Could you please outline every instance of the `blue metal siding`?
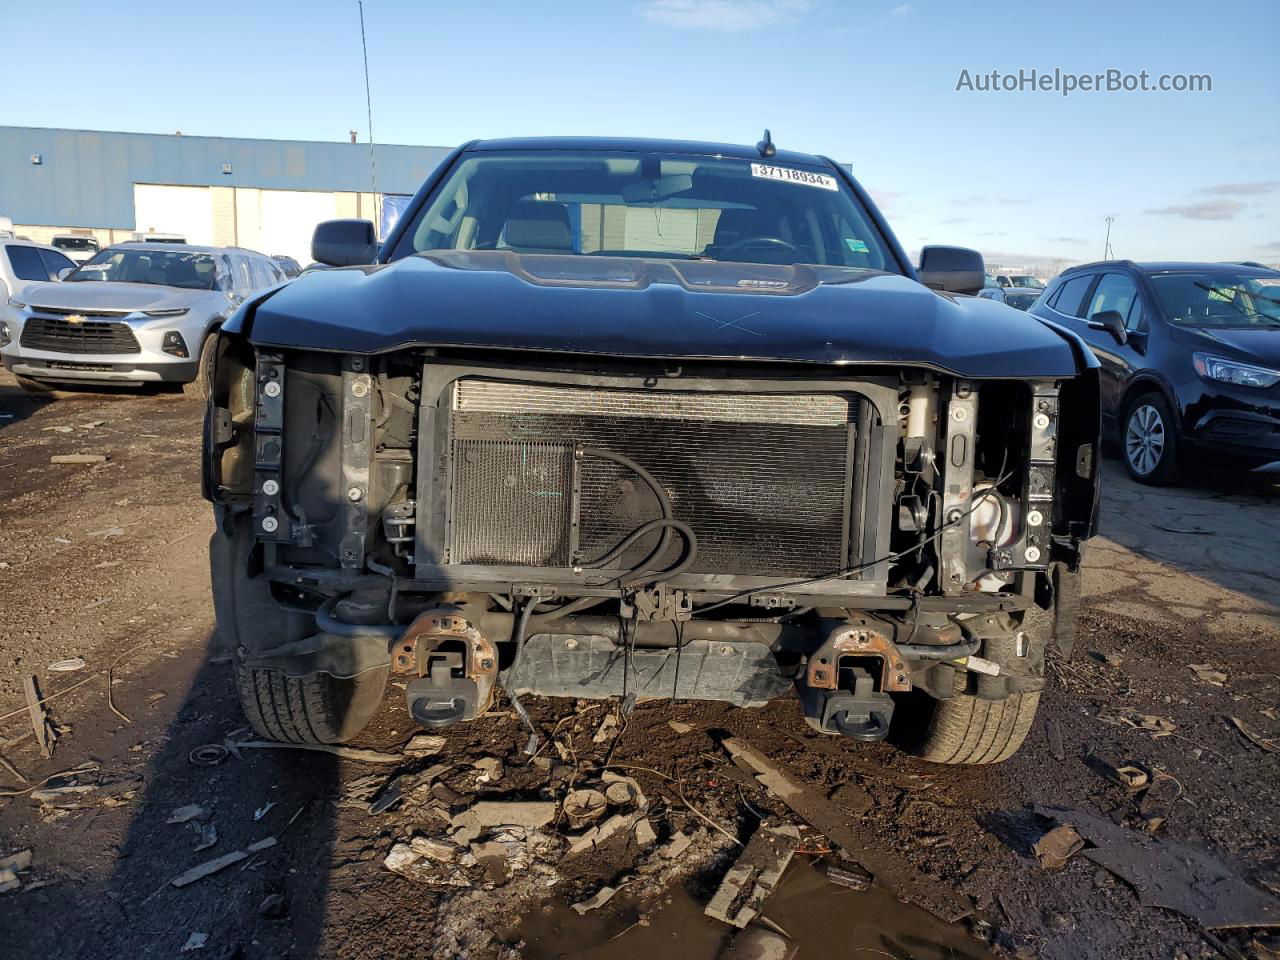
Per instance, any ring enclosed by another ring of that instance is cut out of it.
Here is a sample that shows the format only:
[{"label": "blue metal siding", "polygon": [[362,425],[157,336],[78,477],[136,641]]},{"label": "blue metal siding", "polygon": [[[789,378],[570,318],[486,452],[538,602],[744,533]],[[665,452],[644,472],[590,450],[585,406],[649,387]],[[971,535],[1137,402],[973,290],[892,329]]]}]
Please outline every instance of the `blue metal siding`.
[{"label": "blue metal siding", "polygon": [[[0,214],[17,224],[134,229],[134,183],[243,187],[324,192],[371,192],[368,144],[260,140],[65,130],[0,126]],[[441,147],[379,145],[375,147],[378,192],[413,194],[450,149]],[[32,154],[41,154],[42,164],[31,164]],[[232,174],[222,174],[223,163],[232,164]]]}]

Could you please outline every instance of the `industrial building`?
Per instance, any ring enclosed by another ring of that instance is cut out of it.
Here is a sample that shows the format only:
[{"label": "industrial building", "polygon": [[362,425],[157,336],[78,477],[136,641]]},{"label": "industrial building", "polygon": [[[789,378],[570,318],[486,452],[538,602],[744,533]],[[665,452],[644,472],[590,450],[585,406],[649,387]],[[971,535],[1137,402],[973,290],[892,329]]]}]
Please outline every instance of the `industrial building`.
[{"label": "industrial building", "polygon": [[362,217],[386,227],[450,148],[429,146],[375,145],[372,167],[368,143],[264,140],[0,126],[0,218],[9,218],[15,234],[46,243],[56,234],[92,235],[101,246],[132,239],[135,233],[178,235],[190,243],[245,246],[270,255],[286,254],[305,264],[310,262],[309,241],[316,222],[337,217]]}]

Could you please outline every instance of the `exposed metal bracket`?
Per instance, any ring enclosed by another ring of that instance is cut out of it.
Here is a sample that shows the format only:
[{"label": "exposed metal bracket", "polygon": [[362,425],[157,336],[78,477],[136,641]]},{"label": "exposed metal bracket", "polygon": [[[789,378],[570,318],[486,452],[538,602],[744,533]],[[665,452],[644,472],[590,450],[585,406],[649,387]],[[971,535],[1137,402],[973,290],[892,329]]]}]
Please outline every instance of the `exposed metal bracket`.
[{"label": "exposed metal bracket", "polygon": [[372,379],[368,372],[368,359],[361,355],[349,355],[343,358],[342,387],[342,433],[341,456],[343,530],[347,531],[340,544],[340,564],[345,569],[363,569],[367,533],[372,437],[371,399]]},{"label": "exposed metal bracket", "polygon": [[946,407],[947,429],[945,446],[942,454],[944,487],[941,523],[943,527],[938,549],[941,566],[940,576],[943,592],[948,595],[959,595],[972,578],[967,561],[969,552],[975,455],[975,434],[978,409],[977,394],[970,381],[956,380]]}]

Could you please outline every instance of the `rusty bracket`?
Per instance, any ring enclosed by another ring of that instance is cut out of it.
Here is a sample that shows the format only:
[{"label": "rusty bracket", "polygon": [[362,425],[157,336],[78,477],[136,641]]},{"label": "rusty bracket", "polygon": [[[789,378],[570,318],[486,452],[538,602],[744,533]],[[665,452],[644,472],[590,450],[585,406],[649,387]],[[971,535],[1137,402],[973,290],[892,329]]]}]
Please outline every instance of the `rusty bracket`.
[{"label": "rusty bracket", "polygon": [[882,663],[879,689],[884,692],[905,692],[911,689],[910,674],[905,661],[890,638],[870,628],[855,624],[848,624],[834,630],[821,647],[810,656],[807,668],[806,683],[810,688],[820,690],[836,690],[839,680],[839,663],[843,657],[878,657]]},{"label": "rusty bracket", "polygon": [[457,613],[454,608],[432,608],[420,614],[404,632],[392,647],[392,669],[394,673],[425,677],[435,668],[453,669],[441,663],[441,654],[457,652],[463,679],[474,682],[477,696],[473,715],[483,713],[491,704],[498,671],[498,659],[495,647],[472,623]]}]

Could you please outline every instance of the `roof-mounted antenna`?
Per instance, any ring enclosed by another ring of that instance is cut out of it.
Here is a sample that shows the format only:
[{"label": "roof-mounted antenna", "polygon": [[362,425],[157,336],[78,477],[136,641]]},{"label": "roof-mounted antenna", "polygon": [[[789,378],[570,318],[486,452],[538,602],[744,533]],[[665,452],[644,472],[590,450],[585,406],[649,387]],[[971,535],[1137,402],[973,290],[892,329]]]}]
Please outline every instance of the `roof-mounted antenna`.
[{"label": "roof-mounted antenna", "polygon": [[762,140],[757,143],[756,147],[761,156],[765,158],[773,158],[776,154],[776,148],[772,141],[770,131],[765,128]]}]

